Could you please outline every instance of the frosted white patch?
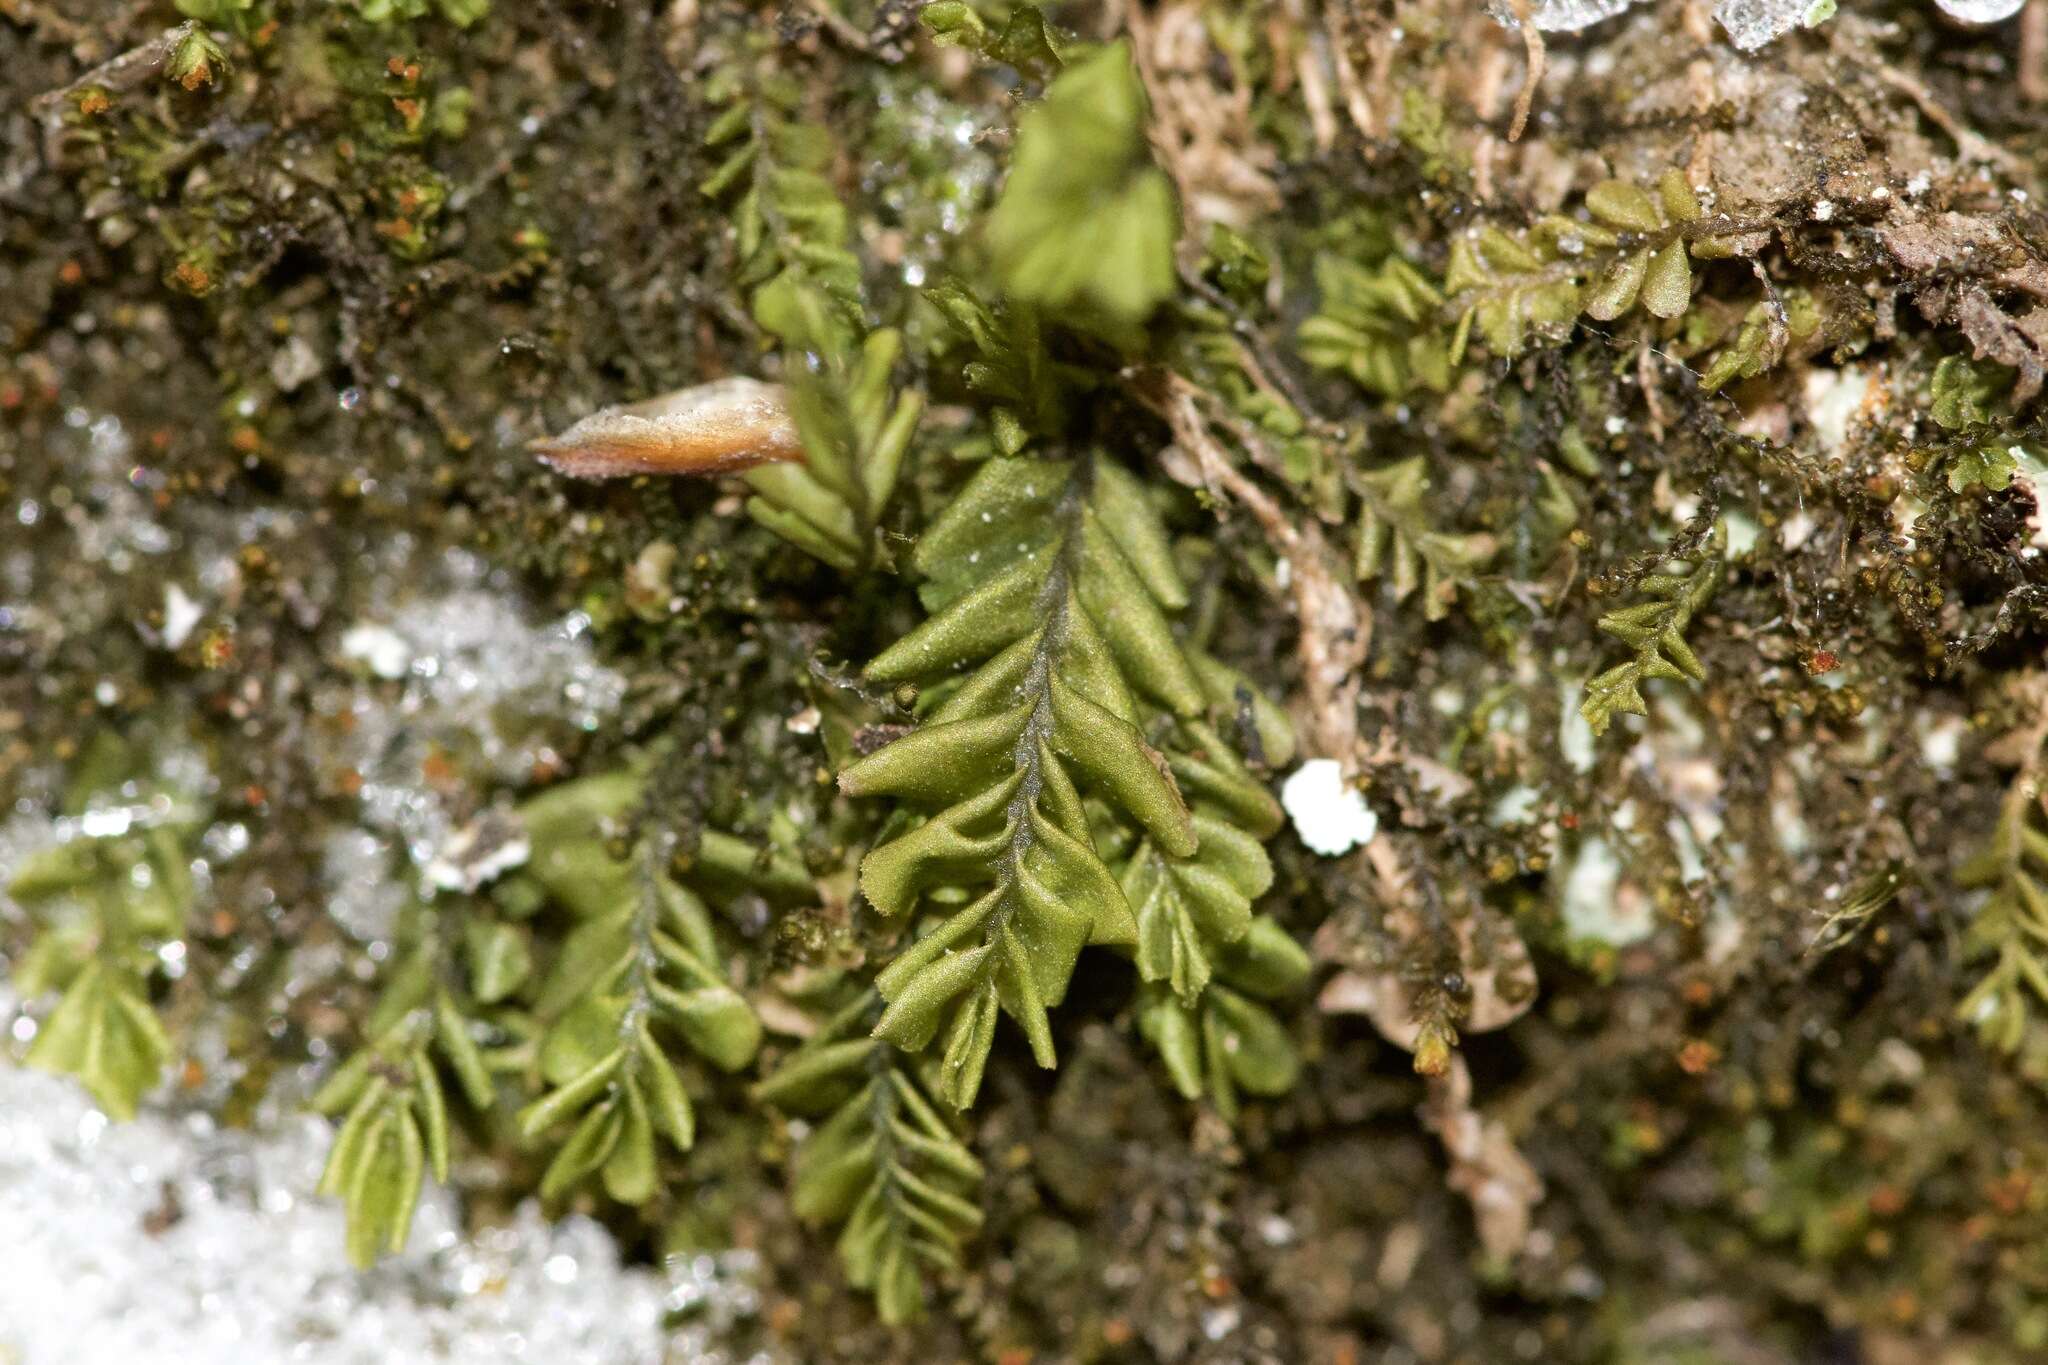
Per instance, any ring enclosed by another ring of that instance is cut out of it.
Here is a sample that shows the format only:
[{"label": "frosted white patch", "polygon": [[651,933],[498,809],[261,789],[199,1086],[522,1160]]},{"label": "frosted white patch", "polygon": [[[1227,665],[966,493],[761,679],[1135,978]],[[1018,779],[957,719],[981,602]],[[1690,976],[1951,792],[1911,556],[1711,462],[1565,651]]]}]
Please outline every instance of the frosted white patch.
[{"label": "frosted white patch", "polygon": [[1805,509],[1800,509],[1784,521],[1779,529],[1778,537],[1783,549],[1794,550],[1804,544],[1818,528],[1818,522]]},{"label": "frosted white patch", "polygon": [[1595,837],[1582,843],[1565,877],[1560,908],[1562,919],[1573,938],[1619,947],[1642,940],[1652,932],[1653,924],[1646,898],[1632,888],[1623,891],[1618,858],[1605,840]]},{"label": "frosted white patch", "polygon": [[[347,715],[347,725],[321,728],[318,759],[328,767],[352,769],[362,780],[359,792],[360,820],[370,830],[400,832],[410,859],[422,867],[440,851],[476,786],[529,783],[536,768],[557,765],[565,730],[594,731],[622,702],[624,677],[596,660],[589,618],[581,613],[539,621],[515,584],[468,555],[451,554],[431,560],[411,555],[393,556],[393,589],[380,599],[380,621],[354,643],[365,673],[395,670],[399,688],[352,678],[323,691],[319,704],[326,715]],[[428,782],[423,775],[437,754],[460,765]]]},{"label": "frosted white patch", "polygon": [[434,889],[473,893],[505,872],[524,865],[531,853],[531,844],[515,815],[495,810],[478,817],[449,838],[422,871],[423,882]]},{"label": "frosted white patch", "polygon": [[409,887],[394,875],[391,842],[369,831],[351,827],[333,829],[322,847],[322,878],[327,891],[325,906],[331,918],[356,939],[367,942],[390,937],[411,894]]},{"label": "frosted white patch", "polygon": [[1849,427],[1863,409],[1871,389],[1873,376],[1868,366],[1850,365],[1838,369],[1816,368],[1808,372],[1805,383],[1806,415],[1813,426],[1822,450],[1831,457],[1840,458],[1847,448]]},{"label": "frosted white patch", "polygon": [[1734,558],[1746,557],[1756,545],[1761,533],[1761,526],[1744,512],[1738,509],[1730,509],[1720,518],[1728,554]]},{"label": "frosted white patch", "polygon": [[403,677],[409,669],[412,659],[411,649],[404,638],[388,626],[372,623],[361,623],[349,628],[342,637],[341,648],[344,657],[364,665],[377,677],[393,680]]},{"label": "frosted white patch", "polygon": [[[718,1359],[719,1335],[758,1309],[750,1252],[675,1257],[663,1271],[622,1268],[616,1245],[595,1221],[576,1216],[551,1224],[529,1203],[510,1222],[463,1237],[453,1197],[437,1187],[426,1191],[407,1251],[361,1273],[347,1264],[339,1202],[311,1197],[332,1135],[330,1123],[304,1116],[258,1132],[221,1128],[202,1115],[147,1110],[135,1122],[107,1125],[77,1086],[60,1078],[0,1067],[0,1267],[0,1360],[107,1365],[144,1360],[209,1365],[291,1361],[309,1365],[507,1365],[637,1365]],[[670,1335],[663,1318],[686,1311],[693,1324]]]},{"label": "frosted white patch", "polygon": [[323,367],[320,358],[311,346],[301,337],[293,334],[273,355],[270,368],[270,375],[281,391],[289,393],[319,374]]},{"label": "frosted white patch", "polygon": [[1967,23],[1986,24],[1998,22],[2014,15],[2024,6],[2025,0],[1935,0],[1939,7],[1949,16]]},{"label": "frosted white patch", "polygon": [[1906,491],[1893,501],[1892,511],[1897,533],[1905,543],[1908,550],[1914,547],[1916,522],[1928,511],[1928,505],[1915,494]]},{"label": "frosted white patch", "polygon": [[1560,753],[1573,770],[1582,773],[1590,771],[1596,759],[1595,737],[1590,725],[1579,711],[1584,694],[1582,682],[1565,682],[1561,688],[1561,717],[1558,740]]},{"label": "frosted white patch", "polygon": [[164,606],[164,623],[160,639],[166,649],[176,650],[183,645],[204,614],[204,609],[176,583],[172,583],[165,589]]},{"label": "frosted white patch", "polygon": [[1678,861],[1681,878],[1687,882],[1697,881],[1705,877],[1706,871],[1701,849],[1690,825],[1680,816],[1675,814],[1666,820],[1665,827]]},{"label": "frosted white patch", "polygon": [[1361,793],[1345,782],[1340,765],[1332,759],[1312,759],[1302,764],[1282,785],[1281,802],[1304,845],[1323,856],[1338,856],[1374,838],[1379,818],[1366,804]]},{"label": "frosted white patch", "polygon": [[1833,5],[1816,5],[1813,0],[1719,0],[1715,7],[1715,17],[1727,33],[1734,46],[1743,51],[1756,50],[1794,28],[1822,22],[1833,13]]},{"label": "frosted white patch", "polygon": [[1525,785],[1518,785],[1503,793],[1495,802],[1489,814],[1491,824],[1501,827],[1524,825],[1532,819],[1540,799],[1540,794],[1535,788]]},{"label": "frosted white patch", "polygon": [[2012,448],[2016,451],[2013,484],[2033,499],[2034,506],[2026,521],[2029,531],[2028,546],[2035,550],[2048,550],[2048,505],[2048,466],[2034,455],[2032,448],[2023,445]]},{"label": "frosted white patch", "polygon": [[[1529,9],[1535,28],[1547,32],[1571,32],[1580,30],[1620,14],[1630,8],[1637,0],[1530,0]],[[1513,7],[1502,0],[1493,0],[1488,7],[1489,14],[1509,29],[1519,28],[1519,23]]]},{"label": "frosted white patch", "polygon": [[1935,772],[1944,775],[1952,771],[1959,758],[1962,741],[1969,731],[1968,723],[1960,716],[1946,715],[1931,719],[1924,712],[1917,727],[1922,760]]}]

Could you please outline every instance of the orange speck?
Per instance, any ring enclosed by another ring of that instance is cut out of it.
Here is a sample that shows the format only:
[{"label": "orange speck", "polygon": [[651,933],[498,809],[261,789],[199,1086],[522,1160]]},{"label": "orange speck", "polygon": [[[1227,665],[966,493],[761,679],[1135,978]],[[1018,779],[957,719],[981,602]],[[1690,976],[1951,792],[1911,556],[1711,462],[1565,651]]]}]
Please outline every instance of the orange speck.
[{"label": "orange speck", "polygon": [[1813,650],[1805,662],[1806,671],[1813,676],[1820,676],[1834,671],[1839,665],[1839,657],[1831,650],[1821,648]]},{"label": "orange speck", "polygon": [[1894,1185],[1880,1184],[1873,1189],[1868,1198],[1868,1207],[1872,1214],[1881,1217],[1891,1217],[1902,1211],[1906,1204],[1906,1195]]},{"label": "orange speck", "polygon": [[1695,1039],[1684,1044],[1679,1051],[1677,1061],[1682,1071],[1695,1076],[1703,1074],[1712,1068],[1719,1059],[1720,1051],[1715,1045],[1704,1040]]},{"label": "orange speck", "polygon": [[2024,1172],[2015,1171],[2007,1174],[1991,1184],[1986,1192],[1994,1207],[2002,1214],[2011,1215],[2018,1213],[2026,1206],[2032,1187],[2031,1177]]},{"label": "orange speck", "polygon": [[209,272],[194,262],[188,261],[179,261],[173,272],[174,278],[179,285],[192,293],[202,293],[211,288],[213,282]]},{"label": "orange speck", "polygon": [[422,778],[433,787],[445,789],[453,785],[459,780],[459,773],[454,763],[446,753],[437,749],[429,754],[421,763]]},{"label": "orange speck", "polygon": [[80,114],[87,116],[95,116],[105,112],[112,107],[112,103],[106,92],[96,89],[85,91],[78,99],[77,108]]},{"label": "orange speck", "polygon": [[230,445],[237,451],[243,453],[251,453],[257,450],[261,443],[259,434],[252,426],[242,425],[235,428],[230,434]]},{"label": "orange speck", "polygon": [[1236,1291],[1234,1283],[1229,1277],[1219,1273],[1206,1276],[1202,1284],[1202,1292],[1209,1298],[1219,1300],[1233,1295]]},{"label": "orange speck", "polygon": [[421,118],[421,106],[417,100],[405,97],[394,97],[392,101],[394,108],[409,128],[417,126]]},{"label": "orange speck", "polygon": [[205,1068],[195,1059],[187,1058],[180,1069],[180,1085],[187,1090],[194,1090],[204,1083],[206,1076]]},{"label": "orange speck", "polygon": [[1680,993],[1686,1004],[1695,1007],[1700,1007],[1709,1003],[1713,997],[1713,988],[1710,982],[1703,979],[1694,979],[1685,983]]},{"label": "orange speck", "polygon": [[1131,1324],[1125,1319],[1119,1317],[1109,1319],[1103,1324],[1102,1337],[1105,1344],[1112,1346],[1122,1346],[1133,1340],[1135,1332]]}]

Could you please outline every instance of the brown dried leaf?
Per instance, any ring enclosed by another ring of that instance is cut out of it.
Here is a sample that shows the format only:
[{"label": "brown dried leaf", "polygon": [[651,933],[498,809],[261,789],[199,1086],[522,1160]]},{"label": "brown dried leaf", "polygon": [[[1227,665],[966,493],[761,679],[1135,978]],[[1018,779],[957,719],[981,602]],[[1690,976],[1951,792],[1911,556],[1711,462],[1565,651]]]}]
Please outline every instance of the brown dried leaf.
[{"label": "brown dried leaf", "polygon": [[532,442],[530,447],[549,467],[572,477],[595,479],[635,475],[709,475],[739,471],[765,464],[802,460],[804,451],[782,386],[736,376],[704,383],[634,404],[607,408],[584,418],[559,435]]}]

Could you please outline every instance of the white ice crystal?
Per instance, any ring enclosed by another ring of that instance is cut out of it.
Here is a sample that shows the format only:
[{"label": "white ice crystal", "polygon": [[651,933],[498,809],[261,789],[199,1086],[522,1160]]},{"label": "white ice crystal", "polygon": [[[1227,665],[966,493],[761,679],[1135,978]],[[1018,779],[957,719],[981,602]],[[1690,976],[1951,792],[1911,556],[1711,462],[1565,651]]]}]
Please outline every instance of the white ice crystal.
[{"label": "white ice crystal", "polygon": [[[1796,27],[1817,27],[1837,13],[1837,0],[1718,0],[1713,13],[1735,47],[1744,51],[1755,51]],[[1640,0],[1529,0],[1527,7],[1533,25],[1543,32],[1576,32],[1616,16],[1633,7]],[[2011,16],[2024,6],[2024,0],[1935,0],[1941,9],[1953,18],[1973,24],[1995,23]],[[1507,28],[1520,26],[1514,7],[1508,0],[1489,0],[1486,11]]]},{"label": "white ice crystal", "polygon": [[1983,24],[1998,22],[2015,14],[2024,6],[2025,0],[1936,0],[1939,7],[1952,17],[1968,23]]},{"label": "white ice crystal", "polygon": [[346,659],[363,664],[375,676],[388,680],[395,680],[406,675],[412,660],[412,650],[406,639],[388,626],[366,622],[351,626],[341,637],[341,652]]},{"label": "white ice crystal", "polygon": [[[1622,13],[1634,4],[1637,0],[1530,0],[1528,8],[1536,29],[1547,32],[1571,32],[1580,30]],[[1519,26],[1513,6],[1505,0],[1492,0],[1487,10],[1496,20],[1511,28]]]},{"label": "white ice crystal", "polygon": [[204,609],[181,588],[175,581],[166,587],[163,611],[164,621],[160,638],[165,648],[175,650],[183,645],[204,615]]},{"label": "white ice crystal", "polygon": [[591,731],[619,707],[625,678],[597,661],[585,615],[540,620],[512,580],[465,553],[434,556],[394,556],[391,588],[375,622],[358,622],[342,635],[339,652],[360,662],[379,680],[403,681],[395,696],[387,683],[354,677],[321,697],[321,710],[347,716],[347,722],[319,730],[322,764],[356,773],[362,822],[373,830],[399,833],[414,864],[427,864],[453,835],[459,799],[423,776],[436,753],[462,754],[463,777],[524,784],[536,768],[554,764],[562,728]]},{"label": "white ice crystal", "polygon": [[[13,1365],[270,1365],[503,1365],[526,1361],[555,1365],[740,1365],[737,1357],[716,1349],[716,1333],[758,1307],[747,1253],[678,1257],[663,1271],[622,1267],[614,1243],[596,1222],[576,1216],[551,1224],[530,1204],[509,1224],[462,1237],[447,1192],[428,1190],[407,1253],[360,1273],[345,1261],[341,1208],[335,1201],[311,1198],[332,1132],[326,1121],[302,1116],[265,1133],[222,1129],[203,1116],[147,1112],[130,1124],[109,1124],[74,1083],[0,1065],[0,1360]],[[686,1333],[667,1332],[664,1317],[687,1308],[696,1314]]]},{"label": "white ice crystal", "polygon": [[1304,845],[1324,856],[1338,856],[1372,839],[1377,831],[1378,817],[1366,804],[1361,794],[1345,782],[1340,765],[1332,759],[1312,759],[1302,764],[1282,785],[1281,802]]}]

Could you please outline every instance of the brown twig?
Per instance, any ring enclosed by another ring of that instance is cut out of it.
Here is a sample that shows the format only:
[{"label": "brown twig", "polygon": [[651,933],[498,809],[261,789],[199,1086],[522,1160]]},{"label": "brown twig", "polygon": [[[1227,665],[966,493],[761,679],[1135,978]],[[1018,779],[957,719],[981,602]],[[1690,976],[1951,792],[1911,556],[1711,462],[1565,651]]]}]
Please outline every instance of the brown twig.
[{"label": "brown twig", "polygon": [[1529,0],[1510,0],[1517,19],[1527,59],[1528,70],[1524,84],[1517,97],[1508,137],[1510,143],[1517,142],[1527,125],[1537,90],[1545,70],[1546,54],[1543,40],[1535,24]]},{"label": "brown twig", "polygon": [[1166,423],[1176,443],[1160,456],[1167,474],[1186,485],[1206,489],[1244,508],[1256,522],[1273,551],[1289,563],[1288,588],[1295,604],[1299,627],[1297,650],[1302,668],[1307,749],[1337,760],[1349,771],[1357,767],[1357,676],[1371,645],[1370,610],[1330,571],[1330,551],[1318,525],[1312,521],[1297,525],[1265,491],[1238,469],[1219,443],[1203,411],[1204,394],[1182,376],[1162,369],[1129,374],[1133,395]]}]

